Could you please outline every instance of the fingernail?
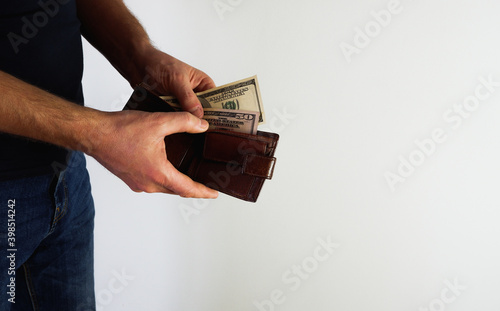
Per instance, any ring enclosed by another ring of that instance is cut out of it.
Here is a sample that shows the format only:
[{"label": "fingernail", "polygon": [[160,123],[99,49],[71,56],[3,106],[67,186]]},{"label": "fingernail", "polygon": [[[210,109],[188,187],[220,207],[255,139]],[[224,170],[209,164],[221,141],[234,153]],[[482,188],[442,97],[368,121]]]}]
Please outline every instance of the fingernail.
[{"label": "fingernail", "polygon": [[197,117],[199,118],[203,117],[203,109],[199,106],[190,111],[190,113],[191,113]]},{"label": "fingernail", "polygon": [[205,130],[207,130],[209,126],[209,124],[206,120],[202,119],[200,119],[200,129]]}]

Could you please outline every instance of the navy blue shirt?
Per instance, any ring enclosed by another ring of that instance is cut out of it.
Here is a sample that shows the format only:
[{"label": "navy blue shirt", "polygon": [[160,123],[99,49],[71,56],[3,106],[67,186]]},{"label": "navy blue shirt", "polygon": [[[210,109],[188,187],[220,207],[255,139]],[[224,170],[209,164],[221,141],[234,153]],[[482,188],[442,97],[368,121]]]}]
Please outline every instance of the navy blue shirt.
[{"label": "navy blue shirt", "polygon": [[[77,16],[75,0],[0,0],[0,70],[8,73],[18,78],[56,95],[83,106],[83,99],[81,83],[83,71],[83,61],[82,44],[80,30],[80,22]],[[0,180],[5,180],[53,172],[58,170],[65,166],[69,150],[49,144],[7,134],[0,132]]]}]

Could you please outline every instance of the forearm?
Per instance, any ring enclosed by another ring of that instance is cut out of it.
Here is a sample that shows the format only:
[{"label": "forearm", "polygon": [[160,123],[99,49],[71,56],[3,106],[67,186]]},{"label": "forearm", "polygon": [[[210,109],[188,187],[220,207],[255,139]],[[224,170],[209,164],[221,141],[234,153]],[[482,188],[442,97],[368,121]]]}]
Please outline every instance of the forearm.
[{"label": "forearm", "polygon": [[0,131],[58,145],[66,148],[88,152],[92,149],[96,139],[99,135],[100,123],[104,121],[105,113],[92,109],[83,107],[67,101],[20,80],[0,70],[0,117]]},{"label": "forearm", "polygon": [[102,53],[119,72],[128,80],[131,85],[137,84],[143,80],[146,74],[145,69],[145,64],[140,63],[144,59],[144,55],[154,50],[147,34],[136,18],[132,14],[121,0],[77,0],[78,15],[82,25],[82,33],[87,40]]}]

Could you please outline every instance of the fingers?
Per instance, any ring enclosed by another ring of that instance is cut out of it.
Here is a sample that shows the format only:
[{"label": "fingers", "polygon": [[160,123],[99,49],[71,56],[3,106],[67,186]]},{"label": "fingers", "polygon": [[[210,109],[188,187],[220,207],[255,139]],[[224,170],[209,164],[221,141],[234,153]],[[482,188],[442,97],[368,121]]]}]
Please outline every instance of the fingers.
[{"label": "fingers", "polygon": [[[161,153],[163,154],[161,162],[156,166],[157,170],[153,177],[149,178],[151,182],[147,188],[142,189],[146,192],[160,192],[179,195],[183,197],[192,198],[217,198],[218,192],[192,180],[192,179],[181,173],[164,157],[165,149],[162,147]],[[208,130],[208,121],[200,119],[187,112],[173,112],[171,113],[159,113],[155,114],[158,119],[154,120],[163,126],[158,134],[160,138],[175,133],[183,132],[194,133],[200,133]],[[163,138],[160,143],[163,144]]]},{"label": "fingers", "polygon": [[167,171],[166,178],[162,185],[165,189],[186,198],[218,198],[218,193],[217,191],[207,187],[200,183],[194,182],[192,179],[176,170],[171,163],[167,163]]},{"label": "fingers", "polygon": [[184,111],[187,111],[200,118],[203,116],[203,108],[194,92],[201,92],[215,87],[215,83],[207,74],[169,55],[158,50],[154,49],[149,57],[147,63],[151,65],[145,68],[152,79],[158,91],[168,95],[174,95],[179,101]]},{"label": "fingers", "polygon": [[124,179],[132,191],[140,193],[140,192],[153,193],[163,193],[181,196],[187,198],[206,198],[210,199],[219,197],[217,191],[207,187],[200,183],[194,181],[187,176],[181,173],[169,162],[165,159],[164,165],[158,165],[163,167],[156,172],[153,176],[148,177],[144,180],[140,181],[139,183],[130,179]]},{"label": "fingers", "polygon": [[203,132],[207,130],[209,125],[207,121],[203,119],[196,117],[190,113],[184,112],[173,112],[171,113],[161,113],[161,121],[163,125],[163,130],[161,135],[166,136],[175,133],[185,132],[190,133],[199,133]]},{"label": "fingers", "polygon": [[[163,193],[175,195],[178,195],[185,198],[197,198],[214,199],[218,197],[218,192],[199,183],[195,182],[191,179],[179,172],[180,175],[177,179],[175,183],[169,183],[165,184],[159,183],[153,186],[143,190],[135,189],[131,189],[135,192],[160,193]],[[186,180],[181,180],[185,178],[179,177],[182,176],[186,178]]]},{"label": "fingers", "polygon": [[194,72],[191,77],[184,75],[180,80],[173,84],[173,89],[172,91],[179,101],[184,111],[187,111],[200,118],[203,117],[203,108],[200,102],[195,93],[207,90],[215,87],[215,83],[213,81],[209,76],[202,72],[196,69],[192,68]]},{"label": "fingers", "polygon": [[162,184],[158,184],[154,186],[147,189],[142,190],[136,189],[132,189],[133,191],[138,193],[142,192],[153,193],[162,193],[174,195],[178,195],[185,198],[195,198],[214,199],[218,197],[218,192],[199,183],[192,181],[189,177],[185,176],[189,180],[182,184],[176,183],[171,185],[172,189]]},{"label": "fingers", "polygon": [[199,118],[203,117],[203,109],[200,102],[197,97],[192,88],[190,82],[186,76],[182,81],[180,81],[174,85],[173,93],[177,98],[182,106],[183,110],[187,111]]},{"label": "fingers", "polygon": [[200,92],[213,88],[217,87],[216,86],[214,82],[209,76],[204,73],[200,72],[200,74],[202,74],[204,76],[198,85],[194,90],[196,92]]},{"label": "fingers", "polygon": [[218,192],[201,184],[202,183],[195,182],[187,176],[179,172],[170,162],[166,161],[161,177],[157,179],[151,179],[154,181],[147,186],[129,186],[134,192],[163,193],[177,195],[187,198],[204,198],[213,199],[218,197]]}]

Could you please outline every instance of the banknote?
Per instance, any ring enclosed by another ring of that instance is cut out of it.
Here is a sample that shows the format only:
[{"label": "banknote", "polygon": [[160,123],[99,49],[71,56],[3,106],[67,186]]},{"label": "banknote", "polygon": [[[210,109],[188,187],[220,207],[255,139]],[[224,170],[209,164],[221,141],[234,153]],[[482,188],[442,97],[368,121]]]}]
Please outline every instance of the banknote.
[{"label": "banknote", "polygon": [[218,108],[204,108],[204,115],[203,119],[207,120],[209,124],[209,129],[221,129],[244,133],[252,134],[256,134],[258,125],[258,112],[254,111],[236,110],[230,110]]},{"label": "banknote", "polygon": [[[196,94],[204,109],[208,108],[212,108],[230,110],[238,110],[258,112],[258,123],[261,124],[265,122],[265,117],[258,81],[256,76],[248,78],[224,85],[201,92],[196,93]],[[180,105],[177,99],[172,96],[162,96],[160,97],[172,106],[180,109]]]}]

